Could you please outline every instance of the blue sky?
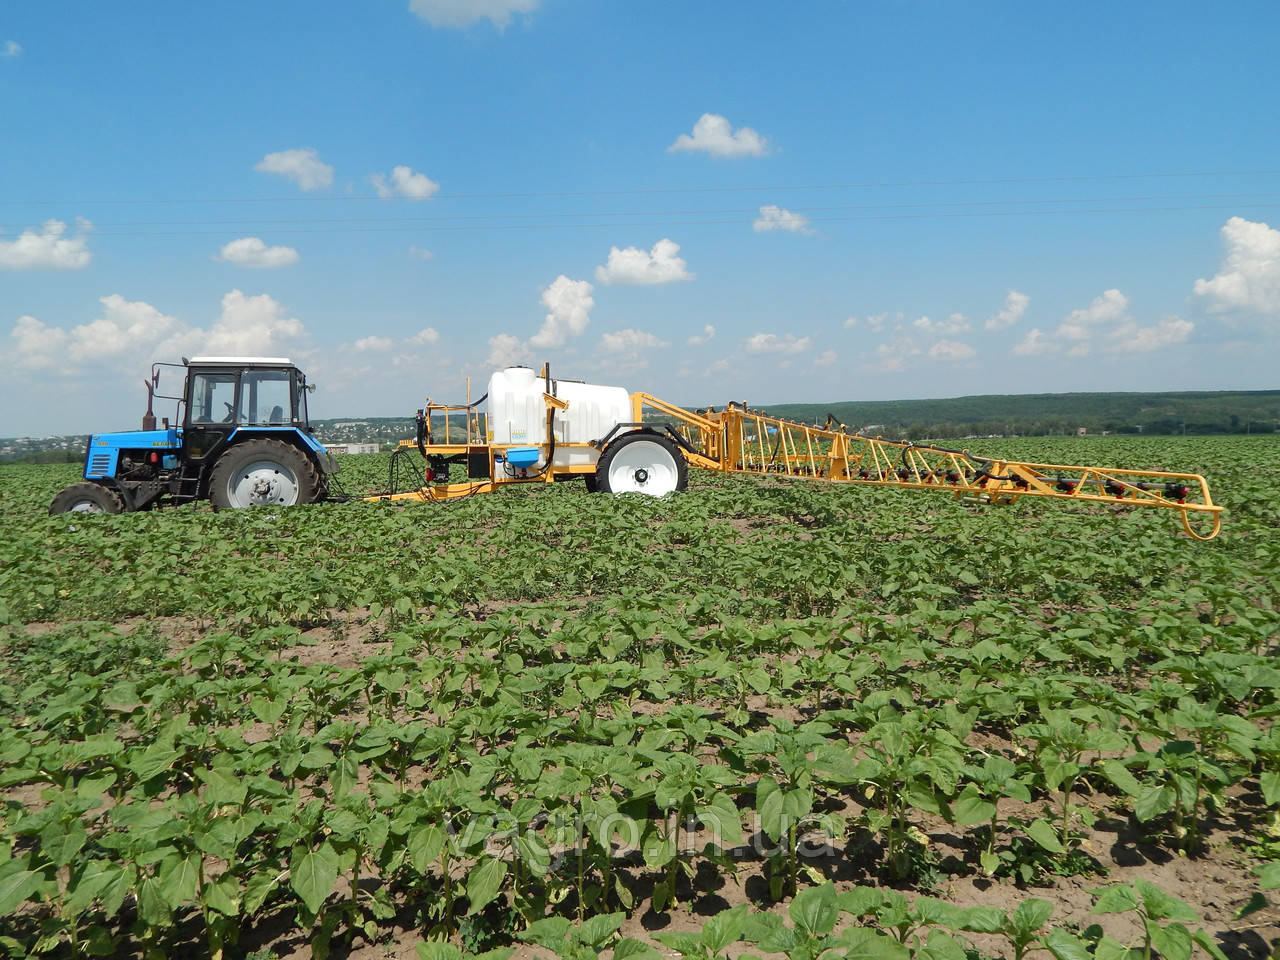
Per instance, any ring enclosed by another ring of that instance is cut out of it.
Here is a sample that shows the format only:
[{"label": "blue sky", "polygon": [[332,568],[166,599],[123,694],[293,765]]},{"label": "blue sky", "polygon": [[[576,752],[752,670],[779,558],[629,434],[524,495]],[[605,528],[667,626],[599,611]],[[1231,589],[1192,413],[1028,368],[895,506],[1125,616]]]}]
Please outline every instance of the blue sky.
[{"label": "blue sky", "polygon": [[550,361],[555,374],[647,391],[679,403],[822,401],[1056,391],[1275,388],[1280,329],[1279,8],[1274,3],[1162,4],[722,3],[596,3],[578,0],[406,0],[376,3],[6,4],[0,23],[0,436],[132,428],[141,412],[149,362],[209,352],[290,355],[318,385],[313,416],[408,415],[426,397],[461,400],[467,375],[477,396],[494,364]]}]

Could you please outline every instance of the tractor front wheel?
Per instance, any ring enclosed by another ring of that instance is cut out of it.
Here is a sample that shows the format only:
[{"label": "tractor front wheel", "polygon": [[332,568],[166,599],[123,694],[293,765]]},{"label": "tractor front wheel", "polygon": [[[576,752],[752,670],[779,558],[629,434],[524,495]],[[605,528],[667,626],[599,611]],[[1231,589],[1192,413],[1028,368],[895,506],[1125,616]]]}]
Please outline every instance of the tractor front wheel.
[{"label": "tractor front wheel", "polygon": [[89,482],[79,482],[66,487],[53,500],[49,510],[50,515],[72,512],[83,513],[101,513],[118,514],[124,511],[124,501],[115,490],[100,484]]},{"label": "tractor front wheel", "polygon": [[214,509],[260,506],[287,506],[314,502],[319,496],[321,481],[318,471],[310,459],[296,448],[282,441],[260,438],[238,443],[225,451],[214,466],[210,479],[209,494]]}]

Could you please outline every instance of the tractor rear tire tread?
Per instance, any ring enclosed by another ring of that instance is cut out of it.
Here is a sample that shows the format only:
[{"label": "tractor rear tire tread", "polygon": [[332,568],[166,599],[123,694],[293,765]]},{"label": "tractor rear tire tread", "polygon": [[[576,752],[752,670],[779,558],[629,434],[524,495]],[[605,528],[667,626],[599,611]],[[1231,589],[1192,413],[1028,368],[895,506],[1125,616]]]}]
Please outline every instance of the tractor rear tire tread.
[{"label": "tractor rear tire tread", "polygon": [[220,455],[210,475],[209,498],[214,509],[235,509],[238,505],[231,502],[229,492],[230,479],[247,465],[256,461],[265,462],[273,461],[292,473],[297,483],[297,497],[290,505],[313,503],[320,499],[324,485],[319,472],[311,459],[296,447],[283,441],[264,438],[255,438],[235,444]]}]

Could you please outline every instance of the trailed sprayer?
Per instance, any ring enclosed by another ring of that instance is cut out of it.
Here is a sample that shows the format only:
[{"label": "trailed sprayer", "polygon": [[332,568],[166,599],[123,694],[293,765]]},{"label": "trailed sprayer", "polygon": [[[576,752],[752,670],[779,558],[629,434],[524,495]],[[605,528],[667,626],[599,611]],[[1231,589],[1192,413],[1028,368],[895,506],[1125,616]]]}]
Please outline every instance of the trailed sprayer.
[{"label": "trailed sprayer", "polygon": [[687,410],[645,393],[553,377],[547,365],[540,372],[519,365],[492,373],[485,396],[460,405],[428,401],[416,415],[416,439],[400,444],[404,453],[416,448],[425,461],[422,487],[374,499],[441,501],[495,491],[507,485],[581,479],[591,491],[663,495],[685,489],[689,468],[949,493],[966,503],[998,505],[1029,497],[1170,510],[1178,514],[1187,533],[1197,540],[1211,539],[1219,533],[1222,507],[1213,503],[1206,480],[1197,474],[1027,462],[984,457],[963,449],[858,436],[830,418],[822,426],[802,424],[731,403],[721,409]]}]

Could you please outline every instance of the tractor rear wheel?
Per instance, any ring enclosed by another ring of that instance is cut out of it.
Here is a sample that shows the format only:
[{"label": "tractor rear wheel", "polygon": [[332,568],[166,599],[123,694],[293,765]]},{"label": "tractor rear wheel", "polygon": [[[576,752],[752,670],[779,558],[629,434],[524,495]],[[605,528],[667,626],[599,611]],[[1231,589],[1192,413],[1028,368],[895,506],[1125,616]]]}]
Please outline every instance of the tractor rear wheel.
[{"label": "tractor rear wheel", "polygon": [[49,510],[50,515],[72,512],[83,513],[102,513],[117,514],[124,511],[124,501],[116,491],[103,485],[91,482],[79,482],[66,487],[53,500]]},{"label": "tractor rear wheel", "polygon": [[620,436],[604,452],[597,465],[596,485],[599,492],[618,493],[635,492],[658,497],[687,488],[687,463],[673,442],[664,437],[649,433],[638,431]]},{"label": "tractor rear wheel", "polygon": [[242,442],[225,451],[215,464],[210,478],[209,494],[213,507],[217,509],[257,506],[287,506],[314,502],[319,496],[321,480],[314,463],[301,451],[287,443],[273,439],[259,438]]}]

